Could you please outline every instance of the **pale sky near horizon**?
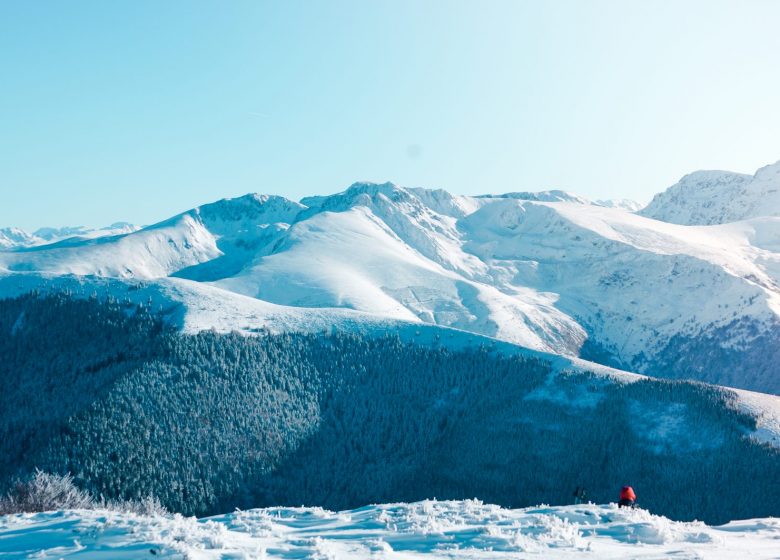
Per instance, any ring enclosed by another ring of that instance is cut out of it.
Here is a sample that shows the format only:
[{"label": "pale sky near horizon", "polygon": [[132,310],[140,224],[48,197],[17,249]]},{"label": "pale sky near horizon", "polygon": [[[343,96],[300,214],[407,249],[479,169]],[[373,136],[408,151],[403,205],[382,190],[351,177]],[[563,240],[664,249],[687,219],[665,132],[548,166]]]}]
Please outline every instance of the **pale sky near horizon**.
[{"label": "pale sky near horizon", "polygon": [[122,220],[146,225],[203,203],[253,191],[293,197],[339,192],[355,181],[366,180],[445,189],[464,194],[560,188],[591,198],[631,198],[645,202],[689,171],[710,168],[748,172],[780,159],[780,0],[641,1],[625,0],[520,1],[392,0],[358,1],[53,1],[3,0],[0,9],[0,227],[99,226]]}]

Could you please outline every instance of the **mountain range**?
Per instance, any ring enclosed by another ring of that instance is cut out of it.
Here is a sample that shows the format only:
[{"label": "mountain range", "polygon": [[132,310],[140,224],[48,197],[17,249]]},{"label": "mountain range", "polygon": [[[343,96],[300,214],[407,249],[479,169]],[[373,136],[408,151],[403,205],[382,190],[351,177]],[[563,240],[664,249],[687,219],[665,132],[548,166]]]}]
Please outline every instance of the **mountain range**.
[{"label": "mountain range", "polygon": [[464,197],[441,190],[402,187],[394,184],[355,183],[343,192],[294,201],[278,196],[253,194],[206,204],[142,229],[120,223],[105,230],[76,232],[74,236],[42,229],[31,236],[17,230],[3,230],[8,248],[0,252],[0,294],[12,295],[36,285],[78,284],[86,289],[127,294],[142,286],[170,309],[186,330],[310,330],[309,319],[320,329],[346,321],[355,324],[393,321],[435,325],[478,334],[540,351],[581,358],[630,371],[666,377],[691,379],[780,394],[780,288],[780,197],[780,161],[749,176],[723,172],[692,172],[635,214],[619,202],[592,202],[564,191],[522,192]]}]

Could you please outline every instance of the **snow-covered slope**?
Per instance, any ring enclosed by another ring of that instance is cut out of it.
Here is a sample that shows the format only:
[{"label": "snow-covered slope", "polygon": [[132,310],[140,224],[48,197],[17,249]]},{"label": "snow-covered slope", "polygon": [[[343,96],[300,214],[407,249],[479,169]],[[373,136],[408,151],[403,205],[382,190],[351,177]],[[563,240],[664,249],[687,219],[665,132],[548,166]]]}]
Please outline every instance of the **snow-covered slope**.
[{"label": "snow-covered slope", "polygon": [[[330,310],[361,312],[366,320],[396,320],[452,327],[543,351],[581,357],[633,371],[676,377],[685,377],[780,394],[780,217],[768,215],[717,225],[678,225],[589,201],[562,191],[474,197],[455,196],[441,190],[409,189],[392,184],[357,183],[339,194],[306,198],[299,203],[281,197],[250,195],[203,206],[136,232],[95,239],[73,239],[52,244],[0,252],[0,272],[7,274],[84,275],[156,282],[171,276],[210,287],[211,322],[240,329],[250,299],[287,308],[318,309],[321,317],[336,317]],[[770,195],[780,164],[761,169],[754,178],[716,173],[700,195],[657,198],[643,214],[663,204],[669,213],[709,207],[710,194],[737,189],[743,198],[727,207],[748,209],[738,215],[772,214],[772,205],[755,206],[754,191]]]},{"label": "snow-covered slope", "polygon": [[764,216],[780,216],[780,161],[757,170],[753,176],[725,171],[698,171],[685,176],[677,183],[655,197],[647,207],[640,211],[642,215],[666,222],[689,225],[705,225],[720,224]]},{"label": "snow-covered slope", "polygon": [[150,517],[106,511],[76,510],[0,517],[0,555],[10,560],[28,558],[80,558],[84,560],[152,557],[202,559],[256,558],[279,559],[314,558],[348,560],[380,559],[407,560],[428,558],[473,560],[533,558],[558,559],[590,558],[607,559],[687,558],[719,560],[777,558],[780,521],[772,518],[737,521],[716,528],[699,522],[681,523],[640,510],[619,509],[613,504],[525,508],[511,510],[473,500],[459,501],[429,501],[371,506],[336,513],[318,508],[275,508],[240,511],[207,519],[156,516]]},{"label": "snow-covered slope", "polygon": [[[763,239],[766,231],[780,232],[780,218],[766,218],[714,227],[677,226],[612,209],[561,203],[520,203],[509,200],[482,208],[461,222],[466,241],[464,247],[513,284],[560,294],[555,306],[571,317],[576,317],[600,348],[586,348],[595,359],[601,351],[618,358],[626,369],[645,371],[669,351],[669,344],[682,337],[698,340],[711,338],[713,347],[744,350],[767,333],[777,333],[779,302],[778,282],[779,257]],[[777,369],[763,382],[777,390]],[[736,378],[727,381],[740,384]]]}]

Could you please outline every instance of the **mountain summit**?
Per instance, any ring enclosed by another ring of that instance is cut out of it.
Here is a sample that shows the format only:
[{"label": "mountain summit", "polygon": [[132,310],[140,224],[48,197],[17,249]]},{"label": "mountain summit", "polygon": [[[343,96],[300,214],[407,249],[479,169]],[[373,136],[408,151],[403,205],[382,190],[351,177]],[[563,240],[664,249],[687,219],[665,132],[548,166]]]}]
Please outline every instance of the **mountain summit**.
[{"label": "mountain summit", "polygon": [[664,192],[656,195],[649,205],[638,213],[645,216],[672,223],[688,225],[706,225],[721,224],[764,216],[780,216],[780,161],[757,170],[753,176],[725,171],[698,171],[687,175]]}]

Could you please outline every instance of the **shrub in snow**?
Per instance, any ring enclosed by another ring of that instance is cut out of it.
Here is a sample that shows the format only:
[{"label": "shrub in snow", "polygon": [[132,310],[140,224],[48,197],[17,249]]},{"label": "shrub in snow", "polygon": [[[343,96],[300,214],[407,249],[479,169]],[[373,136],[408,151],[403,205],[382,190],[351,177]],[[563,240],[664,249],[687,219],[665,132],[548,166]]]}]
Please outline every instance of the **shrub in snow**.
[{"label": "shrub in snow", "polygon": [[0,499],[0,514],[6,514],[28,512],[39,512],[66,509],[80,509],[91,508],[94,502],[91,496],[74,485],[72,477],[68,475],[63,476],[46,473],[36,469],[32,477],[27,480],[17,482],[9,493],[4,497]]},{"label": "shrub in snow", "polygon": [[75,486],[72,476],[52,474],[36,469],[33,475],[25,480],[19,480],[7,494],[0,498],[0,515],[40,512],[71,509],[106,509],[119,512],[143,515],[165,515],[169,512],[156,497],[150,496],[141,499],[119,500],[94,499],[91,494]]},{"label": "shrub in snow", "polygon": [[96,509],[106,509],[119,512],[150,516],[159,515],[166,515],[170,513],[162,504],[159,499],[153,496],[148,497],[136,500],[107,500],[103,498],[95,504]]}]

